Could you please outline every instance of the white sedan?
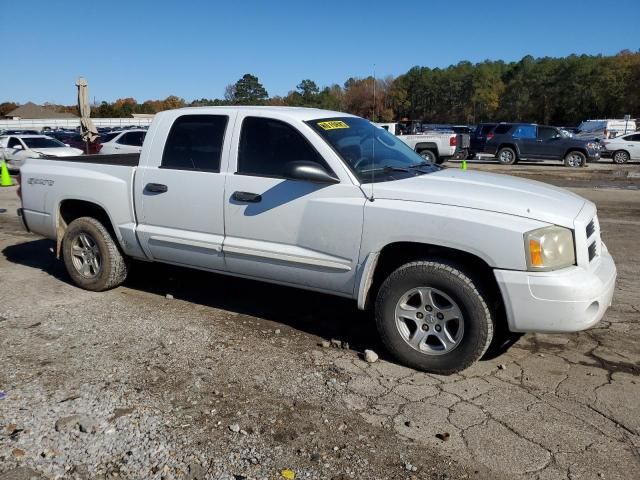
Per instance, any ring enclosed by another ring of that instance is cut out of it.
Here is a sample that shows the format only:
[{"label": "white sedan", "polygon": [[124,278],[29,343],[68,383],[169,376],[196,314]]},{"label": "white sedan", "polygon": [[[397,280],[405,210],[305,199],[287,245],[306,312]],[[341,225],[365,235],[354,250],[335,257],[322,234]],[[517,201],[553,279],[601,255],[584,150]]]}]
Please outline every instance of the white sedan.
[{"label": "white sedan", "polygon": [[601,141],[601,143],[608,152],[610,152],[614,163],[623,164],[631,160],[640,160],[640,133],[633,133],[610,139]]},{"label": "white sedan", "polygon": [[82,150],[71,147],[53,138],[43,135],[10,135],[8,136],[0,136],[0,158],[5,159],[10,170],[17,170],[22,166],[27,158],[41,156],[39,154],[60,157],[76,156],[84,154]]},{"label": "white sedan", "polygon": [[142,129],[133,129],[129,130],[108,133],[101,136],[102,147],[99,154],[112,154],[135,153],[140,153],[142,149],[142,145],[147,131]]}]

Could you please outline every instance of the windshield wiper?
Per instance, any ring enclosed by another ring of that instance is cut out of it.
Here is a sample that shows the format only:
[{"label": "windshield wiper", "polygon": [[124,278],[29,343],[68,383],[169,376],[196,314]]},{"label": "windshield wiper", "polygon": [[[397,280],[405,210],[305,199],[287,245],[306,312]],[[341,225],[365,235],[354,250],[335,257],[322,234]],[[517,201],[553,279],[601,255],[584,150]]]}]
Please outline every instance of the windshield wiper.
[{"label": "windshield wiper", "polygon": [[360,173],[377,172],[379,171],[384,173],[391,172],[401,172],[408,173],[409,169],[407,168],[391,166],[384,166],[382,167],[378,167],[369,169],[361,170],[360,169]]}]

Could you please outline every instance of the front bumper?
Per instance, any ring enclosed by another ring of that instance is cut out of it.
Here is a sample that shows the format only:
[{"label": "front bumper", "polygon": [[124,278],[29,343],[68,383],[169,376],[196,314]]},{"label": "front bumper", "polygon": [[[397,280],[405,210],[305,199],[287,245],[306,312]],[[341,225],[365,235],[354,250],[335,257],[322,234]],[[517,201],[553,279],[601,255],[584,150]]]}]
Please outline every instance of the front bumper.
[{"label": "front bumper", "polygon": [[573,332],[588,329],[599,322],[610,305],[614,290],[617,271],[613,260],[603,243],[601,256],[587,269],[580,267],[573,267],[551,272],[532,272],[495,270],[495,275],[503,296],[509,327],[512,332]]},{"label": "front bumper", "polygon": [[588,153],[587,160],[589,162],[597,161],[600,159],[601,155],[600,151],[589,151],[588,149]]}]

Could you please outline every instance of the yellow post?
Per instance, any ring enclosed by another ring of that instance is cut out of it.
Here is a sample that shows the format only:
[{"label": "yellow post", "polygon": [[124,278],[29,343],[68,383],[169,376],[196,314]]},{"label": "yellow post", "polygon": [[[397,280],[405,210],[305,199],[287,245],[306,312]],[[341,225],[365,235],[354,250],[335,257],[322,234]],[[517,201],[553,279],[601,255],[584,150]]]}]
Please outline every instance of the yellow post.
[{"label": "yellow post", "polygon": [[3,158],[2,163],[0,169],[0,187],[4,187],[13,186],[13,183],[8,170],[6,163],[6,162]]}]

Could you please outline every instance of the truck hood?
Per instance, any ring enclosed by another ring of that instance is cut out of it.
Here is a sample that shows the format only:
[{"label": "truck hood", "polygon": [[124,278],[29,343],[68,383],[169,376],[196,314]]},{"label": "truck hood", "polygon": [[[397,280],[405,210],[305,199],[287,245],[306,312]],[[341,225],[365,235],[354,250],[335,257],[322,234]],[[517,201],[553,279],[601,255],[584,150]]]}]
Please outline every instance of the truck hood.
[{"label": "truck hood", "polygon": [[80,155],[84,152],[82,150],[70,147],[55,147],[53,148],[43,148],[31,149],[31,151],[35,153],[60,157],[75,156]]},{"label": "truck hood", "polygon": [[[373,193],[375,198],[432,203],[484,210],[523,217],[571,228],[574,220],[588,201],[572,192],[540,182],[503,175],[472,171],[464,171],[452,168],[411,178],[374,184]],[[371,184],[363,186],[370,194]]]}]

